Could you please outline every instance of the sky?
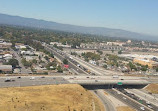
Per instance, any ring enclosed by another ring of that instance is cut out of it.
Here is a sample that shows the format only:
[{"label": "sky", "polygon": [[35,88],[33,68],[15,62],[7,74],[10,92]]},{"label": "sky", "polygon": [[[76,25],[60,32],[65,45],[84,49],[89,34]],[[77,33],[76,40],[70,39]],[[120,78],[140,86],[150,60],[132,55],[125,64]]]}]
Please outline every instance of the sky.
[{"label": "sky", "polygon": [[60,23],[76,25],[85,26],[102,27],[118,29],[122,29],[146,34],[154,35],[158,36],[158,0],[0,0],[0,13],[12,15],[16,15],[29,18],[33,18],[40,19],[57,22]]}]

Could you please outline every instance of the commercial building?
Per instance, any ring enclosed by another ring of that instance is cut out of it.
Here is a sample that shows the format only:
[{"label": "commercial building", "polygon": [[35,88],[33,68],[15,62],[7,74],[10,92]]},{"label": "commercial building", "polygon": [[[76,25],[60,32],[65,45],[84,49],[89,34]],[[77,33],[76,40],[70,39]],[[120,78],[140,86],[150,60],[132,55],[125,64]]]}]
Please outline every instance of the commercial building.
[{"label": "commercial building", "polygon": [[158,67],[158,62],[154,61],[150,59],[144,58],[135,58],[134,57],[133,62],[136,63],[146,66],[144,65],[148,65],[149,68],[154,68]]},{"label": "commercial building", "polygon": [[12,73],[13,71],[12,65],[0,65],[0,72],[3,73]]}]

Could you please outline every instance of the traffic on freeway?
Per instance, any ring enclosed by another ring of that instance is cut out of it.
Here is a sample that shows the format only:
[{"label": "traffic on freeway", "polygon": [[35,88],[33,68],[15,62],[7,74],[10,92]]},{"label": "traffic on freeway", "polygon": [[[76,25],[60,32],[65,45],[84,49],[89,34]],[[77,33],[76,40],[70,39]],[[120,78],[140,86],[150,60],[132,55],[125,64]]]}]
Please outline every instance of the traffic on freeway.
[{"label": "traffic on freeway", "polygon": [[120,88],[119,90],[119,91],[118,91],[111,89],[106,89],[105,91],[107,92],[116,98],[128,105],[132,107],[138,111],[157,111],[157,108],[153,107],[150,107],[146,106],[147,104],[147,102],[145,106],[145,104],[142,104],[144,103],[139,101],[140,99],[134,96],[132,97],[130,97],[134,94],[126,95],[123,93],[122,95],[122,90],[124,89],[121,89],[121,94],[120,92]]},{"label": "traffic on freeway", "polygon": [[39,77],[35,76],[26,76],[22,77],[24,76],[19,77],[21,76],[15,77],[11,77],[7,76],[9,77],[1,77],[0,80],[0,87],[15,87],[30,86],[36,86],[43,85],[58,84],[68,84],[69,82],[63,78],[61,77],[51,77],[39,76],[41,77],[37,76]]}]

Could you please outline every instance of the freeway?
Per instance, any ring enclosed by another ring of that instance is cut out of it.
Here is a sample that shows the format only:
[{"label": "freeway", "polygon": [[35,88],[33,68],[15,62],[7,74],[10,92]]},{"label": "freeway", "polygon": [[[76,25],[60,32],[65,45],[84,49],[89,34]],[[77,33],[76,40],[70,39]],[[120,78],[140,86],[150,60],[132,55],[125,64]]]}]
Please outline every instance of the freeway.
[{"label": "freeway", "polygon": [[[62,61],[66,58],[66,59],[69,58],[65,56],[64,53],[63,53],[60,51],[48,45],[44,45],[45,49],[52,53]],[[73,69],[77,72],[79,73],[77,74],[83,75],[87,74],[85,71],[78,67],[73,63],[71,63],[73,62],[68,59],[69,63],[68,61],[69,69]]]},{"label": "freeway", "polygon": [[[61,77],[49,77],[39,76],[41,77],[37,76],[39,77],[31,76],[23,76],[21,77],[17,76],[14,76],[10,77],[1,77],[0,80],[0,87],[17,87],[32,86],[37,86],[44,85],[59,84],[68,84],[69,82],[63,78]],[[6,81],[7,79],[11,81],[5,82],[5,79]]]},{"label": "freeway", "polygon": [[153,108],[158,109],[158,98],[154,97],[153,95],[144,93],[144,92],[139,89],[125,89],[124,90],[128,92],[126,93],[132,94],[138,97],[142,100],[148,100],[144,103],[146,104],[147,102],[149,105],[150,106],[155,107]]},{"label": "freeway", "polygon": [[103,92],[100,91],[102,90],[91,90],[102,102],[106,110],[107,111],[116,111],[116,108],[115,107],[109,99],[105,96]]},{"label": "freeway", "polygon": [[67,53],[64,53],[68,56],[72,56],[70,57],[74,58],[72,59],[76,61],[84,67],[97,74],[98,75],[123,75],[123,73],[119,72],[118,74],[118,72],[106,70],[96,65],[91,64],[77,57],[71,55]]},{"label": "freeway", "polygon": [[[21,79],[18,79],[18,76],[7,76],[5,77],[0,77],[0,87],[4,87],[25,86],[38,85],[55,84],[62,84],[66,83],[73,84],[90,85],[107,85],[112,84],[117,85],[118,81],[122,81],[123,80],[112,78],[112,76],[45,76],[43,79],[42,76],[25,76],[21,76]],[[145,85],[149,83],[147,81],[142,79],[141,77],[137,77],[137,80],[136,77],[131,77],[130,79],[126,76],[122,77],[123,78],[124,78],[123,82],[121,82],[125,85]],[[6,78],[10,78],[11,79],[16,81],[4,82]],[[31,77],[32,77],[36,78],[34,80],[30,80]]]},{"label": "freeway", "polygon": [[106,89],[106,93],[107,92],[116,98],[128,105],[132,107],[138,111],[142,111],[141,107],[143,107],[144,110],[145,108],[145,111],[152,111],[154,110],[144,107],[144,105],[141,104],[130,98],[129,98],[126,96],[112,89]]}]

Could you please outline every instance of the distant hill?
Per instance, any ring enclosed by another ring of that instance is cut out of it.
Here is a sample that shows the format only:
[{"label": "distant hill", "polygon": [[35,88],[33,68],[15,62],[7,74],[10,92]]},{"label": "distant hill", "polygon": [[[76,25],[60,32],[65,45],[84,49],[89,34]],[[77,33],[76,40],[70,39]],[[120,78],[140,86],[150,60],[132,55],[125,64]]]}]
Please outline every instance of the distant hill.
[{"label": "distant hill", "polygon": [[26,18],[18,16],[13,16],[4,14],[0,14],[0,24],[13,25],[28,27],[40,28],[47,29],[57,30],[61,31],[72,32],[82,33],[89,34],[93,34],[106,36],[113,37],[119,37],[129,39],[146,40],[158,41],[158,37],[142,34],[119,29],[114,29],[99,27],[90,27],[78,26],[66,24],[63,24],[49,21],[41,20],[30,18]]}]

